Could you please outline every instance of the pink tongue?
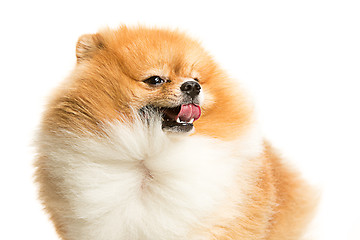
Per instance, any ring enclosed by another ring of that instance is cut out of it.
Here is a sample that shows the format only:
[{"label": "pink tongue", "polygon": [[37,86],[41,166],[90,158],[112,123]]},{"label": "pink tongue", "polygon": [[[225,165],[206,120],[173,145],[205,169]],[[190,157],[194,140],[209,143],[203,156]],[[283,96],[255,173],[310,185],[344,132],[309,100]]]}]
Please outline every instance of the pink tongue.
[{"label": "pink tongue", "polygon": [[189,122],[191,119],[198,120],[201,114],[201,110],[199,106],[197,105],[192,104],[188,104],[186,105],[182,105],[181,108],[180,112],[179,112],[177,117],[180,118],[181,121]]}]

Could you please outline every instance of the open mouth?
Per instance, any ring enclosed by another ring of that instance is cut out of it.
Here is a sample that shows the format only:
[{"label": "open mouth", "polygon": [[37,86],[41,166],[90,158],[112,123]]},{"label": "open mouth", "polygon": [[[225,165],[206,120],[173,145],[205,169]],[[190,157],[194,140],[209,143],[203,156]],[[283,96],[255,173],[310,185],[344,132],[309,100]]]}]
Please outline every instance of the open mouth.
[{"label": "open mouth", "polygon": [[192,130],[193,128],[193,122],[199,119],[201,115],[201,110],[199,106],[195,104],[184,104],[174,108],[161,108],[161,112],[163,113],[163,119],[162,126],[163,130],[167,131],[176,132],[188,132]]}]

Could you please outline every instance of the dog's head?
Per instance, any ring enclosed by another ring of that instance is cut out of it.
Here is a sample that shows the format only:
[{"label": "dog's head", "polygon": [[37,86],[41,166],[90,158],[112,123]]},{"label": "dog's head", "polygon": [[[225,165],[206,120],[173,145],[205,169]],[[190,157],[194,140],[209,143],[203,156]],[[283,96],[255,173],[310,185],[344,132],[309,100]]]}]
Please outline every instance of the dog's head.
[{"label": "dog's head", "polygon": [[145,109],[151,108],[162,114],[162,126],[164,131],[177,132],[190,132],[193,128],[193,122],[199,119],[201,115],[201,109],[211,105],[211,93],[205,90],[207,81],[211,81],[211,75],[216,71],[215,66],[211,58],[197,42],[180,33],[163,30],[146,29],[142,28],[130,29],[123,27],[116,31],[107,30],[93,35],[83,35],[79,40],[77,46],[77,61],[83,75],[92,76],[86,81],[97,81],[103,84],[96,90],[106,91],[115,96],[112,100],[116,103],[119,112],[126,112],[130,108],[140,112]]},{"label": "dog's head", "polygon": [[191,132],[195,126],[196,132],[224,138],[237,134],[240,127],[248,120],[249,112],[239,92],[234,90],[234,86],[223,71],[219,68],[210,55],[202,48],[198,42],[179,32],[159,29],[152,29],[140,27],[130,28],[123,26],[116,30],[107,29],[95,34],[81,35],[76,47],[77,65],[70,78],[70,83],[67,89],[60,93],[60,97],[54,100],[52,109],[47,117],[56,117],[47,122],[54,122],[61,127],[76,129],[83,128],[98,131],[101,123],[118,119],[121,114],[121,120],[130,121],[137,114],[141,114],[148,108],[151,112],[161,116],[162,122],[162,129],[167,132]]}]

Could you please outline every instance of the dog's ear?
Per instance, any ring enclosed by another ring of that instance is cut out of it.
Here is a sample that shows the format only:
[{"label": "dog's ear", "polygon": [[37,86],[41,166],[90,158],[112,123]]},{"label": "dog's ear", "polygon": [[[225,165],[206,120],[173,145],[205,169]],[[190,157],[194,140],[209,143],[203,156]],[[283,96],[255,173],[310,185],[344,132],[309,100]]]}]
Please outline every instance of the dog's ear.
[{"label": "dog's ear", "polygon": [[76,47],[76,53],[77,61],[78,63],[84,60],[84,59],[91,58],[94,53],[99,50],[104,48],[104,42],[103,37],[99,34],[86,34],[81,36],[78,40]]}]

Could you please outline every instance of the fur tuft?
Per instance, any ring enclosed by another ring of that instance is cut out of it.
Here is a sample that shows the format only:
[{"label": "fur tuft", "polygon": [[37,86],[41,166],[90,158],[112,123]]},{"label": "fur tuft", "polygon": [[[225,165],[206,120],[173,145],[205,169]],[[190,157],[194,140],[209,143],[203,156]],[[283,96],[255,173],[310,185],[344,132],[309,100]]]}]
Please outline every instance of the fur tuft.
[{"label": "fur tuft", "polygon": [[[249,161],[259,154],[261,142],[257,139],[250,144],[252,150],[246,147],[201,136],[178,136],[164,133],[161,129],[161,119],[155,112],[146,110],[145,115],[156,115],[149,118],[138,117],[130,124],[114,121],[103,126],[105,134],[103,136],[81,137],[70,132],[63,132],[61,137],[40,134],[39,144],[43,145],[42,152],[49,157],[46,161],[46,170],[43,166],[39,171],[48,171],[57,180],[58,188],[66,205],[47,205],[52,212],[60,212],[65,207],[69,212],[59,217],[61,222],[69,222],[63,231],[67,233],[65,239],[162,239],[190,239],[192,233],[189,229],[199,229],[207,227],[203,220],[211,217],[214,211],[228,202],[227,193],[240,194],[240,191],[236,191],[237,180],[236,176]],[[251,152],[241,157],[236,155],[242,153]],[[232,215],[228,211],[220,215]],[[248,175],[244,171],[243,176]]]}]

